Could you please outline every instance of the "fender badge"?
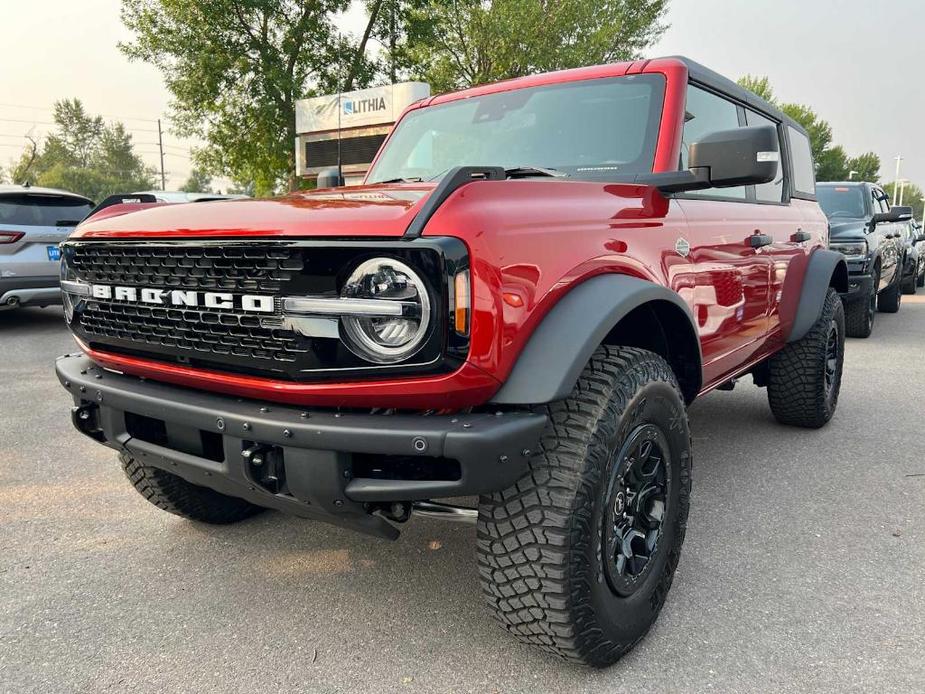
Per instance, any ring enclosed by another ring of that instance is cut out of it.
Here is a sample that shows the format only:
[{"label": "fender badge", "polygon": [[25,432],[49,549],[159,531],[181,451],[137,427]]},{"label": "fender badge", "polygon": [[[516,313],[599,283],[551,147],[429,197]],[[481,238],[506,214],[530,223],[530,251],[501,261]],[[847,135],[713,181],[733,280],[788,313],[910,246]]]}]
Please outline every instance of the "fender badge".
[{"label": "fender badge", "polygon": [[684,238],[680,238],[676,241],[675,248],[676,252],[683,257],[688,257],[690,250],[690,245],[688,241]]}]

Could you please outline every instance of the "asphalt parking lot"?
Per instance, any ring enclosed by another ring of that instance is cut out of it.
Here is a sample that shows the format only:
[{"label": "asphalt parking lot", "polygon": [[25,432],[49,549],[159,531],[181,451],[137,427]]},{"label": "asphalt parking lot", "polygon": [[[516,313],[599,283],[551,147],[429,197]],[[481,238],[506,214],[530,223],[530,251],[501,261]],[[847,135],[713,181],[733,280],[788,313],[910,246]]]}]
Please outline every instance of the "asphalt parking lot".
[{"label": "asphalt parking lot", "polygon": [[675,585],[655,629],[627,658],[605,672],[576,668],[520,645],[500,631],[481,605],[474,558],[474,527],[414,519],[395,544],[269,512],[234,527],[193,525],[149,506],[126,482],[112,452],[76,434],[68,419],[69,400],[52,373],[54,356],[75,349],[56,309],[30,310],[0,315],[0,692],[499,691],[921,692],[925,686],[925,298],[906,297],[899,315],[878,315],[873,339],[849,341],[841,402],[833,423],[821,432],[786,429],[772,421],[764,392],[745,382],[730,393],[713,393],[691,407],[695,445],[694,492],[689,531]]}]

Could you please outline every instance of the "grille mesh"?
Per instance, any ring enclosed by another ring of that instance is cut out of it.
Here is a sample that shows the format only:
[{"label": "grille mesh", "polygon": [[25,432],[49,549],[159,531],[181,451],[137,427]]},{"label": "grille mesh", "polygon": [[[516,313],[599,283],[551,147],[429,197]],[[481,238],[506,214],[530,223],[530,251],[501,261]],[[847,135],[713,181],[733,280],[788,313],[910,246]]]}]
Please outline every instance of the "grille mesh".
[{"label": "grille mesh", "polygon": [[[182,350],[198,357],[222,363],[230,357],[292,363],[309,352],[310,341],[296,333],[273,326],[274,318],[245,314],[233,309],[174,308],[90,299],[80,316],[80,327],[87,337],[103,342],[119,341],[135,345],[142,350],[150,348],[177,353]],[[303,267],[302,257],[290,248],[257,246],[238,247],[206,246],[159,247],[150,245],[134,246],[77,246],[68,262],[81,280],[93,283],[175,289],[192,288],[203,291],[251,292],[279,294]]]},{"label": "grille mesh", "polygon": [[131,341],[143,345],[188,350],[215,355],[232,355],[238,357],[294,362],[299,355],[308,353],[308,342],[291,332],[260,327],[260,319],[227,312],[154,308],[145,306],[110,304],[90,301],[81,317],[81,324],[87,335],[101,339],[112,338]]},{"label": "grille mesh", "polygon": [[279,292],[287,282],[303,269],[303,261],[297,252],[287,247],[253,247],[193,246],[171,247],[145,246],[100,246],[78,247],[71,262],[78,276],[85,281],[172,288],[194,288],[204,290]]}]

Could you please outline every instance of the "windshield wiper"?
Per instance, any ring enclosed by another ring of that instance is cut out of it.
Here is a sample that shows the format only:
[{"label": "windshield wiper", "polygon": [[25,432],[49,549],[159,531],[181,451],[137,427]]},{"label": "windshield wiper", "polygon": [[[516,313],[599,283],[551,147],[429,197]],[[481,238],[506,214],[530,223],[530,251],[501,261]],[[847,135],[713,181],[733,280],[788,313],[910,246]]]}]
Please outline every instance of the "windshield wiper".
[{"label": "windshield wiper", "polygon": [[569,174],[552,168],[529,166],[519,166],[505,169],[505,173],[508,178],[521,178],[538,176],[543,177],[569,177]]},{"label": "windshield wiper", "polygon": [[404,183],[414,183],[421,182],[424,180],[420,177],[412,177],[408,178],[402,177],[398,177],[379,181],[374,182],[377,184]]}]

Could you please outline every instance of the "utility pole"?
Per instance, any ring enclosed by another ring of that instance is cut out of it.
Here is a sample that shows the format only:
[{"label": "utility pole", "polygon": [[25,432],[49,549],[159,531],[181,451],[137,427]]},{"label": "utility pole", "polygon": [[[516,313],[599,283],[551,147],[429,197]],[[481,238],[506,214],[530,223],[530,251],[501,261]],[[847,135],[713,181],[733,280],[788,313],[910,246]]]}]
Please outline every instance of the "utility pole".
[{"label": "utility pole", "polygon": [[896,205],[902,205],[903,198],[905,185],[908,179],[901,179],[899,183],[900,183],[899,190],[899,196],[896,202]]},{"label": "utility pole", "polygon": [[162,191],[166,190],[166,184],[164,164],[164,153],[161,120],[157,119],[158,133],[158,142],[160,157],[160,168],[162,187]]},{"label": "utility pole", "polygon": [[897,198],[897,189],[900,173],[900,166],[903,158],[900,154],[895,157],[896,163],[896,168],[895,172],[894,181],[893,200],[895,201]]}]

